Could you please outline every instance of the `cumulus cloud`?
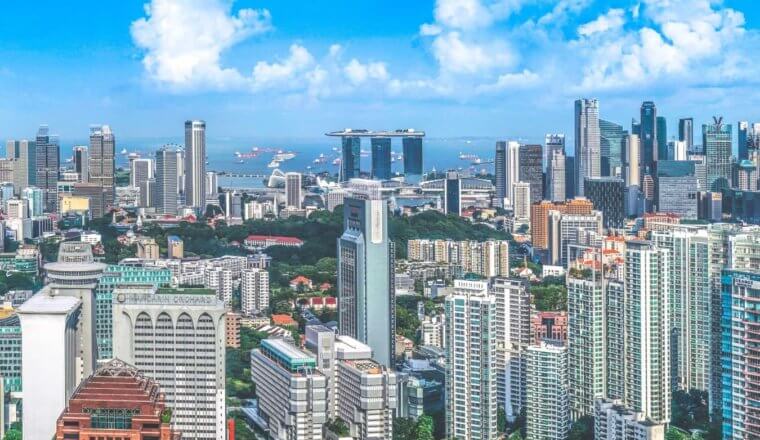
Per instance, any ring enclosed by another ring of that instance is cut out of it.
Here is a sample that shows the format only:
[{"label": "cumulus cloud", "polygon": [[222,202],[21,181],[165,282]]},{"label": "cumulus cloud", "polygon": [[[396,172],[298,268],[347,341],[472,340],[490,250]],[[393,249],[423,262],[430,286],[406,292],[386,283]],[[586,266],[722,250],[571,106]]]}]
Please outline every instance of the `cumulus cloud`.
[{"label": "cumulus cloud", "polygon": [[453,31],[437,37],[432,44],[433,52],[442,70],[455,73],[464,73],[473,74],[489,70],[498,67],[508,66],[514,58],[504,43],[497,41],[489,43],[479,43],[465,41],[459,32]]},{"label": "cumulus cloud", "polygon": [[625,22],[624,15],[625,13],[623,9],[615,8],[617,9],[611,9],[605,14],[601,15],[594,20],[578,27],[578,33],[583,36],[587,36],[598,33],[618,29],[622,27]]},{"label": "cumulus cloud", "polygon": [[279,83],[288,83],[298,75],[303,73],[314,64],[314,58],[308,50],[302,46],[297,44],[292,44],[289,50],[289,56],[285,59],[278,62],[269,63],[264,61],[260,61],[255,65],[252,75],[254,87],[264,87]]},{"label": "cumulus cloud", "polygon": [[220,61],[222,53],[237,43],[253,35],[264,33],[271,29],[271,16],[268,10],[241,9],[234,15],[231,10],[231,3],[221,0],[153,0],[144,7],[146,16],[133,22],[131,26],[131,35],[136,45],[144,51],[143,64],[150,78],[167,85],[178,88],[192,87],[200,84],[222,89],[240,86],[244,80],[237,70],[221,66]]},{"label": "cumulus cloud", "polygon": [[389,76],[386,67],[385,63],[377,62],[372,62],[364,64],[354,58],[344,67],[344,72],[351,83],[358,85],[370,80],[374,80],[383,81],[387,80]]}]

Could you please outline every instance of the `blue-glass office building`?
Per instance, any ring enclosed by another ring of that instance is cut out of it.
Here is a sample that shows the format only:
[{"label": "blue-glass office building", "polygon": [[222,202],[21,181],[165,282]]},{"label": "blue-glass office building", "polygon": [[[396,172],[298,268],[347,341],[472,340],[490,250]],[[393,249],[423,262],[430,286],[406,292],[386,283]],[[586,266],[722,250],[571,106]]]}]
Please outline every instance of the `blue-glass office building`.
[{"label": "blue-glass office building", "polygon": [[372,165],[371,169],[372,179],[387,180],[391,177],[391,137],[371,137],[371,143]]}]

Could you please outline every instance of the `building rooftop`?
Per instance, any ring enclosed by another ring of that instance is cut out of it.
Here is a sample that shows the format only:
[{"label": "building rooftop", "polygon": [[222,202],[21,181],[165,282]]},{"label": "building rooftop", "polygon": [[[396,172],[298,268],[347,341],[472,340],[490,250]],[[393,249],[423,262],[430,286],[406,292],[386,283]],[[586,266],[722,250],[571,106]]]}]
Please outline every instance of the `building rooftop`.
[{"label": "building rooftop", "polygon": [[179,287],[175,288],[159,288],[156,290],[156,294],[163,295],[216,295],[216,291],[212,289],[208,288],[186,288]]},{"label": "building rooftop", "polygon": [[365,372],[369,374],[381,374],[383,371],[383,367],[378,363],[372,360],[368,359],[361,360],[346,360],[342,362],[353,367],[362,372]]},{"label": "building rooftop", "polygon": [[316,360],[313,356],[289,343],[282,339],[276,338],[262,340],[260,346],[262,351],[270,357],[292,372],[295,372],[304,367],[311,368],[316,368]]},{"label": "building rooftop", "polygon": [[343,130],[324,133],[326,136],[337,137],[418,137],[420,138],[425,136],[425,132],[412,129],[401,129],[390,131],[385,130],[375,131],[364,129],[355,129],[347,128]]},{"label": "building rooftop", "polygon": [[47,287],[33,296],[21,305],[18,309],[18,314],[69,314],[79,306],[81,302],[78,298],[67,296],[51,295],[52,289]]}]

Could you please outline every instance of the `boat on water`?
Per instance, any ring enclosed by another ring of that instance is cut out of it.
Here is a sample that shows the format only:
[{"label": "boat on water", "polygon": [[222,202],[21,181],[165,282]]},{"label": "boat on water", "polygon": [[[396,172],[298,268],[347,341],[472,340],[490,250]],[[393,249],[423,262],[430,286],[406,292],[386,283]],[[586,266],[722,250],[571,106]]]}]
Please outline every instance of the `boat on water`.
[{"label": "boat on water", "polygon": [[127,157],[131,160],[140,158],[141,157],[139,153],[135,152],[130,152]]},{"label": "boat on water", "polygon": [[280,150],[273,156],[273,160],[279,161],[280,162],[292,159],[296,157],[296,154],[292,152],[283,152]]},{"label": "boat on water", "polygon": [[471,161],[480,160],[480,159],[477,155],[473,154],[469,154],[460,152],[459,157],[460,160],[464,160]]},{"label": "boat on water", "polygon": [[341,158],[336,158],[332,161],[332,165],[335,166],[340,166],[341,164]]},{"label": "boat on water", "polygon": [[269,168],[277,168],[280,164],[281,163],[275,160],[273,160],[266,166]]},{"label": "boat on water", "polygon": [[120,154],[125,155],[129,154],[128,153],[127,149],[125,148],[121,150]]}]

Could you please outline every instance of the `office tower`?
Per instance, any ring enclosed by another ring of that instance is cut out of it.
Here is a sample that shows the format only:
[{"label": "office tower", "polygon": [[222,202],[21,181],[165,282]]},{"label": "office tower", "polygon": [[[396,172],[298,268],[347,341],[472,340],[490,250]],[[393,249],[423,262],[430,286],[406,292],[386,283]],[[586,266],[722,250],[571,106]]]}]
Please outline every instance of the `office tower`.
[{"label": "office tower", "polygon": [[575,157],[565,155],[565,185],[566,199],[572,199],[576,197],[576,193],[575,162],[576,164]]},{"label": "office tower", "polygon": [[403,155],[405,182],[416,184],[420,182],[423,174],[423,154],[422,137],[403,137],[402,140]]},{"label": "office tower", "polygon": [[564,152],[560,150],[552,150],[547,170],[546,181],[546,198],[553,202],[562,202],[566,200],[566,158]]},{"label": "office tower", "polygon": [[568,396],[568,370],[567,349],[563,346],[547,344],[543,342],[539,345],[529,347],[527,351],[527,380],[526,384],[527,394],[526,424],[527,438],[538,440],[566,440],[570,427]]},{"label": "office tower", "polygon": [[259,412],[265,416],[270,434],[273,438],[286,439],[318,440],[322,438],[323,425],[328,422],[327,405],[327,392],[328,384],[327,377],[319,371],[316,359],[313,355],[299,349],[282,339],[263,339],[258,349],[251,351],[251,376],[256,386]]},{"label": "office tower", "polygon": [[157,382],[145,376],[136,368],[117,359],[113,359],[101,367],[89,377],[84,380],[68,401],[65,409],[57,420],[54,440],[89,438],[153,438],[157,440],[176,440],[180,434],[171,429],[170,422],[171,409],[165,405],[163,394]]},{"label": "office tower", "polygon": [[625,305],[626,387],[625,405],[633,410],[641,413],[656,423],[669,423],[671,402],[670,359],[671,348],[670,343],[671,330],[670,317],[670,290],[671,258],[670,251],[658,248],[646,241],[627,241],[626,253],[625,286],[628,297]]},{"label": "office tower", "polygon": [[620,400],[614,400],[601,398],[596,400],[594,410],[594,438],[602,440],[663,440],[665,436],[665,425],[653,423],[639,412],[633,411],[624,406]]},{"label": "office tower", "polygon": [[73,149],[73,156],[74,170],[78,175],[79,177],[78,182],[89,182],[89,152],[87,146],[75,146]]},{"label": "office tower", "polygon": [[218,182],[218,177],[217,173],[209,170],[206,174],[205,189],[206,187],[206,195],[207,199],[215,199],[218,192],[219,187]]},{"label": "office tower", "polygon": [[13,181],[16,195],[20,195],[21,190],[29,186],[34,186],[36,179],[36,144],[34,141],[22,140],[7,140],[6,145],[7,160],[13,160]]},{"label": "office tower", "polygon": [[645,172],[652,169],[654,162],[657,158],[657,110],[653,101],[646,101],[642,103],[640,111],[641,117],[641,122],[639,135],[641,144],[641,169]]},{"label": "office tower", "polygon": [[488,294],[488,283],[481,281],[455,280],[453,294],[446,296],[445,303],[446,329],[446,373],[445,384],[446,406],[446,436],[451,438],[490,440],[497,437],[497,384],[496,375],[491,371],[496,355],[496,339],[490,336],[496,333],[496,298]]},{"label": "office tower", "polygon": [[671,276],[669,289],[670,319],[672,332],[671,345],[671,378],[674,389],[695,389],[708,391],[710,387],[710,348],[713,343],[719,344],[718,339],[713,337],[710,332],[710,306],[711,296],[709,278],[708,256],[709,248],[707,229],[681,228],[664,231],[652,231],[652,240],[657,246],[670,251]]},{"label": "office tower", "polygon": [[41,189],[34,187],[28,187],[23,189],[21,195],[22,199],[26,201],[27,211],[26,217],[35,217],[42,216],[45,208],[44,203],[44,195]]},{"label": "office tower", "polygon": [[184,150],[179,148],[175,145],[171,145],[176,151],[176,159],[177,167],[176,165],[177,175],[177,201],[180,206],[185,206],[186,194],[185,196],[186,174],[186,164],[185,160],[186,155]]},{"label": "office tower", "polygon": [[145,181],[154,177],[153,168],[153,160],[146,158],[138,158],[132,160],[130,164],[130,186],[138,188],[141,188]]},{"label": "office tower", "polygon": [[713,124],[703,124],[702,128],[703,136],[703,147],[706,159],[707,185],[707,189],[711,191],[719,191],[730,186],[732,172],[731,155],[732,133],[731,125],[723,123],[722,117],[713,117]]},{"label": "office tower", "polygon": [[391,176],[391,137],[371,137],[371,175],[373,179],[382,180],[389,180]]},{"label": "office tower", "polygon": [[736,165],[736,182],[735,187],[740,190],[745,191],[758,191],[758,180],[759,174],[757,165],[752,160],[743,160]]},{"label": "office tower", "polygon": [[[507,197],[512,197],[513,193],[513,185],[519,181],[519,170],[520,158],[519,160],[520,145],[518,142],[510,141],[507,143],[506,172],[506,186],[505,188]],[[512,202],[510,198],[510,205]]]},{"label": "office tower", "polygon": [[684,142],[685,142],[687,151],[691,152],[694,146],[693,137],[693,118],[680,118],[679,121],[679,129],[678,140]]},{"label": "office tower", "polygon": [[496,299],[494,322],[496,341],[495,353],[496,357],[497,397],[498,403],[504,408],[507,419],[513,421],[519,416],[526,403],[526,351],[531,342],[531,315],[530,294],[528,286],[523,280],[502,278],[495,278],[489,294]]},{"label": "office tower", "polygon": [[737,125],[738,154],[738,160],[740,161],[749,158],[748,152],[749,134],[750,129],[749,122],[745,121],[739,121]]},{"label": "office tower", "polygon": [[222,201],[224,205],[222,207],[226,218],[242,218],[243,216],[242,196],[239,192],[235,191],[226,191],[223,195]]},{"label": "office tower", "polygon": [[546,134],[545,137],[544,152],[543,167],[543,171],[548,173],[550,161],[552,156],[552,153],[556,151],[560,151],[565,154],[565,134]]},{"label": "office tower", "polygon": [[338,316],[340,333],[354,338],[372,347],[375,359],[384,365],[393,366],[395,341],[394,252],[392,243],[388,237],[388,210],[386,201],[374,199],[364,200],[346,197],[344,205],[344,232],[338,240]]},{"label": "office tower", "polygon": [[83,371],[85,376],[92,374],[98,358],[96,338],[96,308],[95,289],[106,267],[103,263],[95,262],[92,252],[92,246],[88,243],[68,241],[60,244],[57,262],[44,264],[48,284],[56,295],[74,297],[80,301],[81,305],[79,324],[81,328],[81,338],[80,347],[82,359]]},{"label": "office tower", "polygon": [[357,136],[346,136],[341,138],[341,144],[342,154],[341,158],[340,179],[341,183],[347,181],[353,178],[360,178],[361,147],[361,138]]},{"label": "office tower", "polygon": [[686,142],[682,141],[671,141],[668,148],[671,149],[670,145],[672,145],[673,156],[673,160],[679,161],[683,161],[688,160],[688,150]]},{"label": "office tower", "polygon": [[56,295],[51,287],[46,286],[20,306],[17,312],[21,323],[22,345],[22,369],[23,399],[26,410],[23,414],[23,438],[32,439],[50,439],[55,435],[57,419],[66,406],[68,400],[82,379],[81,360],[78,348],[81,328],[79,324],[81,309],[81,303],[78,299],[66,296]]},{"label": "office tower", "polygon": [[14,160],[19,158],[19,141],[11,139],[6,140],[6,159],[10,160]]},{"label": "office tower", "polygon": [[301,208],[302,194],[302,177],[300,173],[294,172],[287,172],[285,176],[286,207],[299,209]]},{"label": "office tower", "polygon": [[695,174],[697,178],[700,191],[708,191],[707,180],[707,170],[706,159],[704,155],[700,155],[690,154],[687,158],[695,163]]},{"label": "office tower", "polygon": [[496,150],[494,164],[496,198],[496,206],[503,207],[505,200],[503,200],[509,196],[506,191],[507,183],[507,141],[496,141]]},{"label": "office tower", "polygon": [[44,207],[46,212],[57,212],[57,185],[58,179],[60,150],[58,137],[49,133],[48,125],[41,125],[36,136],[36,155],[35,168],[36,176],[35,185],[42,190]]},{"label": "office tower", "polygon": [[0,183],[7,183],[12,185],[14,181],[14,174],[15,160],[11,159],[0,158]]},{"label": "office tower", "polygon": [[104,207],[104,213],[113,205],[115,196],[114,183],[116,140],[111,128],[107,125],[101,126],[91,126],[90,131],[89,168],[89,182],[102,187],[105,193],[106,203]]},{"label": "office tower", "polygon": [[566,281],[568,296],[568,366],[570,391],[569,398],[571,419],[576,420],[581,417],[593,414],[594,399],[606,395],[607,378],[606,373],[607,367],[605,354],[607,347],[605,318],[606,319],[605,303],[604,274],[597,268],[597,264],[592,264],[590,268],[585,267],[581,270],[573,269],[568,272]]},{"label": "office tower", "polygon": [[539,201],[543,199],[543,173],[542,160],[543,156],[542,149],[542,145],[520,145],[519,150],[519,160],[518,181],[530,184],[530,200],[533,202]]},{"label": "office tower", "polygon": [[586,179],[585,186],[585,193],[587,198],[592,202],[594,209],[602,212],[603,216],[603,223],[605,228],[623,228],[626,216],[625,212],[624,197],[625,183],[621,178],[613,177],[599,177],[601,178]]},{"label": "office tower", "polygon": [[337,206],[343,206],[344,200],[349,194],[345,189],[339,188],[335,188],[333,189],[329,189],[325,197],[325,206],[328,211],[333,212]]},{"label": "office tower", "polygon": [[206,191],[205,187],[206,167],[206,139],[205,134],[206,126],[204,121],[198,120],[187,120],[185,124],[184,172],[185,176],[184,183],[185,205],[204,211],[205,207]]},{"label": "office tower", "polygon": [[656,133],[657,149],[656,160],[667,160],[672,158],[668,155],[667,140],[667,122],[665,117],[659,116],[656,119],[657,128]]},{"label": "office tower", "polygon": [[511,198],[513,202],[513,216],[515,220],[530,221],[530,208],[532,200],[532,185],[525,182],[518,182],[513,185],[513,194]]},{"label": "office tower", "polygon": [[560,265],[564,267],[573,256],[569,251],[569,246],[589,245],[593,244],[602,237],[603,227],[603,215],[601,211],[592,211],[588,214],[569,214],[551,209],[548,213],[548,261],[553,265]]},{"label": "office tower", "polygon": [[[147,376],[159,382],[166,396],[166,404],[173,408],[172,426],[188,438],[225,440],[225,337],[224,304],[212,294],[202,289],[157,289],[150,285],[133,285],[114,288],[113,325],[114,356],[133,365]],[[197,347],[203,347],[202,355]]]},{"label": "office tower", "polygon": [[458,216],[461,216],[462,211],[461,200],[462,181],[456,171],[448,171],[444,180],[443,209],[444,214],[450,214]]},{"label": "office tower", "polygon": [[588,200],[584,198],[576,198],[565,202],[555,203],[543,201],[531,205],[531,228],[532,244],[534,248],[543,250],[548,249],[548,227],[549,211],[554,210],[574,215],[590,215],[593,209],[593,204]]},{"label": "office tower", "polygon": [[695,163],[691,161],[683,161],[661,160],[655,165],[655,203],[657,211],[677,214],[684,219],[693,220],[698,219],[698,204],[697,195],[699,191],[699,185],[695,170]]},{"label": "office tower", "polygon": [[245,271],[242,275],[241,288],[241,306],[242,312],[246,315],[251,315],[263,312],[269,307],[269,274],[266,270],[253,268]]},{"label": "office tower", "polygon": [[601,177],[600,137],[599,114],[599,104],[597,99],[580,99],[575,101],[575,179],[576,187],[575,194],[579,196],[584,196],[584,179],[588,177]]},{"label": "office tower", "polygon": [[108,205],[107,196],[107,190],[102,186],[92,183],[74,183],[72,186],[72,196],[88,199],[89,213],[89,218],[100,218],[107,214],[106,210]]},{"label": "office tower", "polygon": [[[0,332],[3,336],[0,340],[0,351],[5,355],[0,358],[0,376],[2,376],[1,384],[3,392],[18,392],[22,391],[22,384],[21,380],[22,370],[22,339],[20,319],[15,312],[0,319]],[[11,305],[17,306],[20,305],[8,295],[6,301],[16,303]],[[23,302],[26,298],[22,298],[19,302]],[[31,291],[28,292],[31,297]]]},{"label": "office tower", "polygon": [[760,393],[760,386],[754,374],[756,360],[760,355],[757,345],[754,341],[760,338],[760,331],[756,323],[758,318],[757,300],[760,296],[760,273],[756,267],[752,270],[739,270],[727,269],[723,271],[722,303],[727,306],[722,309],[722,330],[721,334],[722,362],[722,434],[724,439],[746,439],[760,437],[760,414],[758,393]]},{"label": "office tower", "polygon": [[178,189],[177,170],[178,164],[177,151],[165,145],[163,148],[156,152],[155,189],[154,205],[158,213],[167,214],[177,214],[177,187]]},{"label": "office tower", "polygon": [[601,173],[601,176],[618,176],[622,174],[624,151],[624,143],[629,133],[625,132],[622,126],[609,121],[599,119],[600,137]]}]

